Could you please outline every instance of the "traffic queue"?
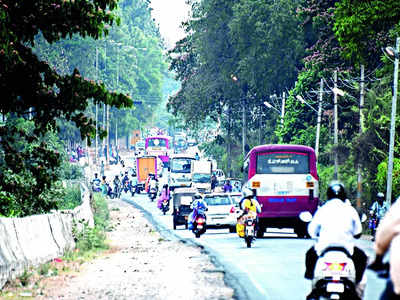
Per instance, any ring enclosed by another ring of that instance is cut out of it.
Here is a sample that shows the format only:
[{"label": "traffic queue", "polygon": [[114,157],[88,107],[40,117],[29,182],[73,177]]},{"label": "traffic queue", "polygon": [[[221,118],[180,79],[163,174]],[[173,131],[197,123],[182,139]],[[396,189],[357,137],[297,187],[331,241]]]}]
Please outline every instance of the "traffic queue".
[{"label": "traffic queue", "polygon": [[[263,145],[252,148],[244,159],[243,169],[247,177],[242,186],[242,179],[226,178],[224,172],[217,168],[214,161],[201,156],[197,147],[182,145],[182,138],[179,139],[179,150],[169,148],[170,142],[169,138],[164,136],[146,138],[144,155],[138,155],[135,159],[135,164],[121,175],[122,179],[121,185],[115,183],[113,195],[119,196],[122,190],[131,194],[146,193],[151,201],[155,202],[162,214],[172,214],[172,226],[175,231],[179,225],[192,231],[197,239],[210,228],[228,228],[231,233],[236,232],[238,236],[244,239],[247,247],[251,247],[256,238],[261,238],[268,227],[286,228],[291,226],[299,238],[315,238],[317,243],[306,253],[306,271],[305,278],[311,280],[312,289],[306,299],[363,299],[366,282],[365,270],[368,264],[368,258],[363,251],[355,246],[354,240],[360,237],[362,232],[361,220],[365,221],[351,205],[343,185],[338,182],[330,183],[327,192],[327,202],[321,206],[319,200],[318,179],[315,154],[312,148],[299,145]],[[388,247],[377,247],[377,257],[369,268],[389,277],[388,265],[382,262],[382,253],[386,252]],[[399,287],[398,277],[392,275],[388,283],[386,294],[393,296]],[[377,237],[380,243],[390,244],[388,236],[394,240],[395,234],[380,233],[378,228]],[[341,215],[341,222],[337,222],[337,215]],[[389,297],[381,299],[398,299]]]}]

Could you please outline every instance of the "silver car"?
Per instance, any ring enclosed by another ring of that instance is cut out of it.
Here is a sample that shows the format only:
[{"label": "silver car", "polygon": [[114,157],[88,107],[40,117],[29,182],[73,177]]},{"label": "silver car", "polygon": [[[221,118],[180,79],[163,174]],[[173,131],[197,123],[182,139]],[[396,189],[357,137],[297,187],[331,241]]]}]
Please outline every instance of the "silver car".
[{"label": "silver car", "polygon": [[204,199],[207,204],[208,208],[207,215],[207,226],[216,227],[222,227],[229,228],[232,233],[236,226],[236,220],[237,222],[236,213],[237,209],[230,195],[222,193],[213,193],[211,194],[205,194]]}]

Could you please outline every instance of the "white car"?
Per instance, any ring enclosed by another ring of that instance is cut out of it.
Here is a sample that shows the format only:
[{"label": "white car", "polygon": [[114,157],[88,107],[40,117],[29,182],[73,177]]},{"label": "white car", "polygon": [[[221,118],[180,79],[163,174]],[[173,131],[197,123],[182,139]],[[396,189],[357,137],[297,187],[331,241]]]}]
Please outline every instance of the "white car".
[{"label": "white car", "polygon": [[232,233],[236,229],[237,216],[237,209],[232,199],[229,194],[219,193],[213,193],[204,195],[204,200],[207,204],[208,210],[206,214],[207,216],[207,226],[218,227],[228,227]]},{"label": "white car", "polygon": [[224,173],[223,170],[219,169],[216,169],[214,172],[215,175],[217,179],[218,183],[219,186],[223,186],[225,182],[225,178],[226,178]]}]

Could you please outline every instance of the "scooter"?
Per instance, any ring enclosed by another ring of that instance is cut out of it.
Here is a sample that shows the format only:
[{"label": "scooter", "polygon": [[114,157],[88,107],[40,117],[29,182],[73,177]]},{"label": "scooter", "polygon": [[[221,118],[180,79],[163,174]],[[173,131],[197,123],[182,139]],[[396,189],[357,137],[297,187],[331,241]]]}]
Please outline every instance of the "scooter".
[{"label": "scooter", "polygon": [[152,202],[153,200],[154,202],[154,200],[156,197],[158,192],[156,187],[151,187],[150,189],[149,196]]},{"label": "scooter", "polygon": [[[325,248],[319,256],[315,266],[311,287],[312,290],[311,295],[313,296],[306,299],[351,299],[358,300],[362,299],[363,289],[357,287],[356,278],[356,271],[354,263],[349,252],[345,248],[340,245],[330,245],[329,247]],[[312,217],[311,213],[307,212],[302,212],[299,217],[303,221],[307,223],[311,221]],[[365,273],[360,286],[365,285],[366,276]]]},{"label": "scooter", "polygon": [[206,232],[206,215],[201,213],[198,213],[193,223],[193,227],[192,231],[195,235],[196,238],[200,238],[201,235]]},{"label": "scooter", "polygon": [[161,204],[161,209],[163,213],[164,216],[169,209],[169,201],[166,199],[164,199]]},{"label": "scooter", "polygon": [[255,241],[256,230],[255,229],[256,219],[250,216],[244,220],[244,232],[245,234],[244,239],[246,243],[247,247],[247,248],[251,248],[252,242]]}]

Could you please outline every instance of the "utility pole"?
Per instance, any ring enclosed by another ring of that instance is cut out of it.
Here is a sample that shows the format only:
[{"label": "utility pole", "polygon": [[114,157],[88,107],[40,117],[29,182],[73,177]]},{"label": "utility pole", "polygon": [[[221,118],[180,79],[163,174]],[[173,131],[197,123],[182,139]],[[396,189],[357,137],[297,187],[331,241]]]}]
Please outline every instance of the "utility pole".
[{"label": "utility pole", "polygon": [[229,105],[228,112],[228,122],[227,141],[227,152],[228,156],[227,163],[227,168],[229,173],[228,173],[230,177],[232,176],[231,165],[231,155],[232,157],[231,148],[231,108]]},{"label": "utility pole", "polygon": [[[117,87],[116,85],[117,93],[119,90],[119,49],[120,45],[118,43],[117,45]],[[115,135],[115,144],[116,150],[118,145],[117,131],[117,127],[118,119],[119,118],[115,117],[116,126]]]},{"label": "utility pole", "polygon": [[284,124],[285,108],[285,102],[286,98],[285,100],[286,95],[284,91],[282,95],[282,100],[281,115],[281,124],[283,129]]},{"label": "utility pole", "polygon": [[[359,132],[360,136],[363,133],[364,129],[364,117],[363,113],[364,103],[364,83],[365,85],[364,76],[364,65],[361,65],[360,86],[360,106],[359,110],[360,120]],[[362,185],[362,183],[361,162],[359,161],[358,160],[357,169],[357,191],[356,206],[359,210],[361,207]]]},{"label": "utility pole", "polygon": [[391,204],[392,185],[393,165],[394,153],[395,131],[395,125],[397,100],[398,82],[399,61],[400,43],[400,37],[397,37],[396,42],[396,48],[394,51],[395,62],[394,63],[394,79],[393,86],[392,105],[391,118],[390,137],[389,152],[388,163],[387,180],[386,203],[387,208],[389,208]]},{"label": "utility pole", "polygon": [[[243,105],[242,112],[242,147],[243,159],[246,155],[245,145],[247,144],[247,136],[246,138],[247,127],[246,108],[246,100],[244,97],[242,100],[242,107]],[[246,94],[243,96],[245,97],[248,95]]]},{"label": "utility pole", "polygon": [[319,97],[318,106],[317,123],[316,136],[315,147],[315,151],[317,159],[318,162],[319,148],[320,130],[321,123],[322,109],[323,91],[323,80],[321,77],[320,82],[320,86]]},{"label": "utility pole", "polygon": [[[98,106],[96,101],[95,110],[95,164],[97,164],[98,148]],[[96,66],[96,83],[98,83],[98,48],[96,45],[96,62],[95,60]]]},{"label": "utility pole", "polygon": [[109,109],[109,105],[107,105],[106,109],[107,121],[106,125],[107,133],[107,146],[106,148],[107,152],[106,156],[107,164],[108,166],[109,162],[110,150],[109,150],[111,146],[110,143],[110,126]]},{"label": "utility pole", "polygon": [[335,69],[334,76],[334,87],[333,91],[334,95],[334,144],[335,148],[334,165],[334,179],[337,180],[339,176],[338,175],[338,148],[337,150],[338,144],[338,116],[337,97],[337,72]]},{"label": "utility pole", "polygon": [[262,143],[261,131],[262,123],[262,106],[260,106],[259,109],[259,128],[258,132],[259,138],[258,136],[259,140],[259,145],[263,144]]}]

